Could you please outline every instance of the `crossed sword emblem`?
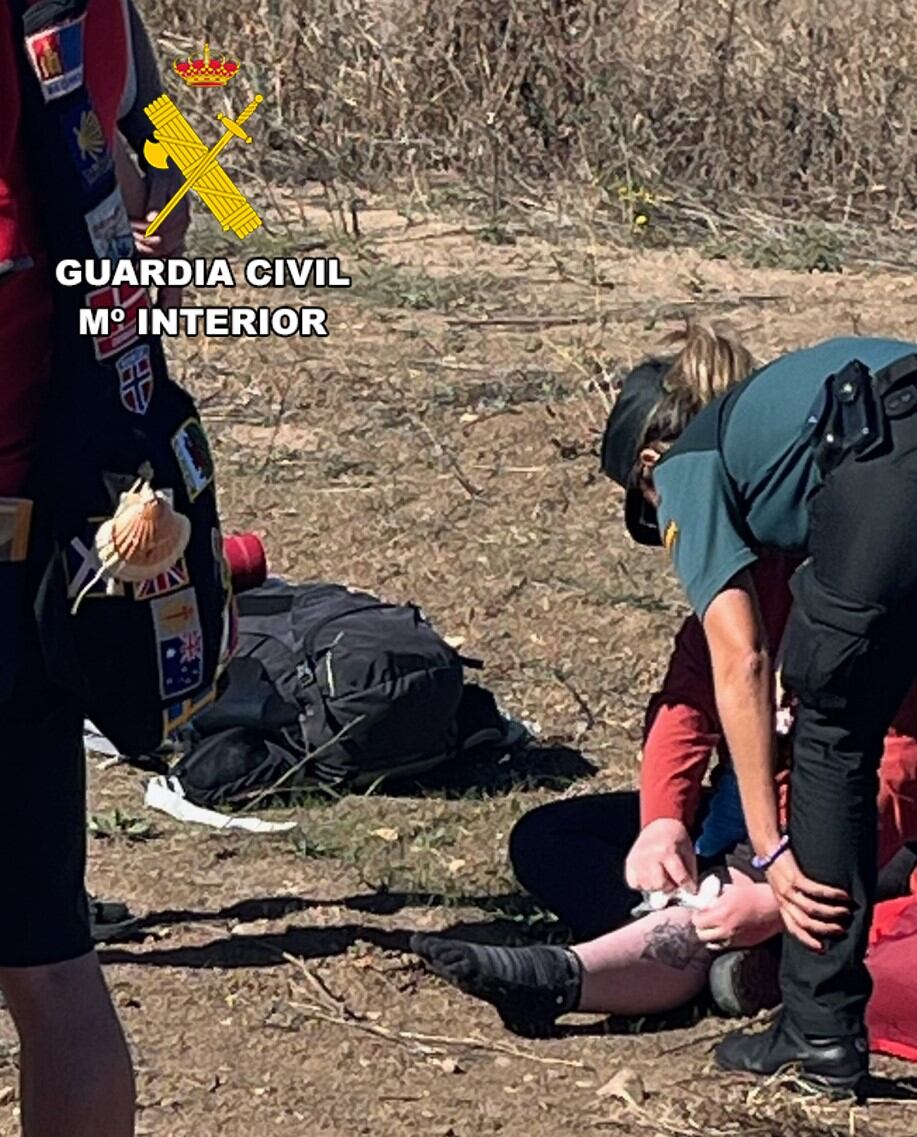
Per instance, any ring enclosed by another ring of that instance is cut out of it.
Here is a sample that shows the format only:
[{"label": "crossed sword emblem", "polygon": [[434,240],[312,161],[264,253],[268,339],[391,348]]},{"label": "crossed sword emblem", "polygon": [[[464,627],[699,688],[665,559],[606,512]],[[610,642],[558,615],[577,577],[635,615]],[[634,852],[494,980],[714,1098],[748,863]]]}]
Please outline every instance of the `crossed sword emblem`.
[{"label": "crossed sword emblem", "polygon": [[242,239],[262,224],[261,220],[222,168],[219,161],[220,154],[236,137],[248,145],[254,140],[242,127],[264,99],[259,93],[244,109],[235,120],[219,112],[216,117],[225,130],[222,136],[209,150],[168,95],[161,96],[144,109],[155,127],[154,138],[145,143],[144,154],[150,165],[160,169],[167,169],[170,158],[184,175],[185,181],[160,211],[147,228],[146,236],[152,236],[185,196],[193,189],[226,229],[231,228]]}]

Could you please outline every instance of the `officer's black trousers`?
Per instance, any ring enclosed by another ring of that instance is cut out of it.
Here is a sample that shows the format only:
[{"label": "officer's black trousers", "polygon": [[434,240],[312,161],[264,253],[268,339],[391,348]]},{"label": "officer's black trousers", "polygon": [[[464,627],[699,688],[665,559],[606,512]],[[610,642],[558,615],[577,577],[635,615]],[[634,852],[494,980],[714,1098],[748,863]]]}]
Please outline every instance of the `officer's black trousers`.
[{"label": "officer's black trousers", "polygon": [[876,887],[877,773],[886,730],[917,671],[917,414],[889,420],[890,447],[862,461],[849,454],[828,476],[810,505],[810,558],[792,584],[796,602],[787,631],[784,679],[800,698],[793,758],[790,833],[791,845],[802,871],[817,881],[847,889],[854,903],[853,920],[845,936],[826,942],[822,955],[785,936],[781,979],[786,1012],[796,1026],[811,1037],[860,1034],[871,986],[864,959]]}]

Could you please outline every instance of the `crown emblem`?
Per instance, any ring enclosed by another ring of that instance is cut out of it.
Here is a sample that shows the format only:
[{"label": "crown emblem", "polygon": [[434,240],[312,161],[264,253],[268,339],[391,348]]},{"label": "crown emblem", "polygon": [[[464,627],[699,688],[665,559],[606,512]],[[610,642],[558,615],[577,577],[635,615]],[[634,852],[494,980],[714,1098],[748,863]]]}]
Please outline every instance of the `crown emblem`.
[{"label": "crown emblem", "polygon": [[225,86],[239,70],[240,64],[235,59],[228,59],[224,56],[217,60],[211,59],[209,43],[205,41],[202,57],[174,61],[173,69],[188,86],[195,87],[208,87]]}]

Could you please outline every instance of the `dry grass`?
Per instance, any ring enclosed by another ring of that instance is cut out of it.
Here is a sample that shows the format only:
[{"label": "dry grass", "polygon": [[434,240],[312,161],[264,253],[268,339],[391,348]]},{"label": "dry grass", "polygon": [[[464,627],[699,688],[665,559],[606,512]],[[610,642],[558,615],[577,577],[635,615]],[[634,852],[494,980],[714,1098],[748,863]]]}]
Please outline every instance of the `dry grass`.
[{"label": "dry grass", "polygon": [[264,92],[271,121],[270,147],[259,147],[263,174],[298,184],[306,177],[375,189],[391,177],[408,178],[421,193],[445,173],[473,183],[496,212],[508,196],[535,192],[547,181],[571,181],[614,213],[620,212],[619,187],[644,185],[717,208],[727,199],[768,201],[796,215],[861,216],[897,223],[915,207],[915,81],[912,61],[917,51],[917,25],[910,0],[509,0],[315,0],[306,7],[289,0],[264,0],[232,9],[222,0],[180,5],[176,0],[147,0],[142,4],[168,58],[197,49],[206,27],[217,49],[237,54],[245,62],[238,88]]}]

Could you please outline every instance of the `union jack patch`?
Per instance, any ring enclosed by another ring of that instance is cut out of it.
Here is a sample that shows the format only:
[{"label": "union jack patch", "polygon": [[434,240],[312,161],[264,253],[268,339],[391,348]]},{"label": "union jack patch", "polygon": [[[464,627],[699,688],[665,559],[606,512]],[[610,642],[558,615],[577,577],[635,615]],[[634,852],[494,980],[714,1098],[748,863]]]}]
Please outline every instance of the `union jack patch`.
[{"label": "union jack patch", "polygon": [[190,583],[190,579],[185,559],[183,556],[177,563],[164,572],[149,580],[138,582],[133,585],[134,599],[138,601],[149,600],[166,595],[186,586]]}]

